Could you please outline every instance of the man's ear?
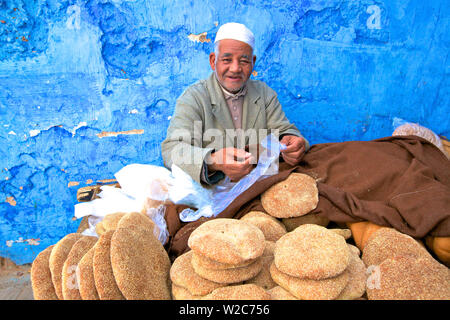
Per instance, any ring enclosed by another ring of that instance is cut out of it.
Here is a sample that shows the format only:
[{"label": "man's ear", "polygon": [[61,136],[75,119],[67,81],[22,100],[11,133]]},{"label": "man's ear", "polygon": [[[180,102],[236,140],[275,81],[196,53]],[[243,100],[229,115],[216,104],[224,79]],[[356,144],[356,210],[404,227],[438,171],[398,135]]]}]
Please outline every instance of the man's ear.
[{"label": "man's ear", "polygon": [[255,66],[256,59],[256,55],[253,55],[253,66]]},{"label": "man's ear", "polygon": [[216,56],[214,52],[210,53],[209,57],[209,61],[210,63],[211,69],[215,71],[215,62]]}]

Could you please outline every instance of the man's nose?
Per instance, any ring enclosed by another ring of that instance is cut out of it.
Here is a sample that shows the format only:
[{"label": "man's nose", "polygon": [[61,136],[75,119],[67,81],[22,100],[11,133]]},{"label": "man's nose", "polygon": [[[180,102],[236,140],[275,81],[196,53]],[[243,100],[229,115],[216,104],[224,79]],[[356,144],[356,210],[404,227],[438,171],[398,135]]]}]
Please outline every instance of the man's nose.
[{"label": "man's nose", "polygon": [[235,60],[237,61],[233,61],[230,67],[230,71],[234,73],[237,73],[241,71],[241,67],[239,63],[239,61]]}]

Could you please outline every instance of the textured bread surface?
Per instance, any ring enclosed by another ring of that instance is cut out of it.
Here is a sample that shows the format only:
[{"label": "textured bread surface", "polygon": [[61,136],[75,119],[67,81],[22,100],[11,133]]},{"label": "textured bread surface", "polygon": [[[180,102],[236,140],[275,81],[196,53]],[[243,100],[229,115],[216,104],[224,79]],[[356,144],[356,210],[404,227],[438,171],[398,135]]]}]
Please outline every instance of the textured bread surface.
[{"label": "textured bread surface", "polygon": [[59,300],[63,300],[62,287],[62,270],[66,259],[72,247],[76,241],[83,237],[81,234],[76,233],[72,233],[67,235],[57,242],[54,246],[50,255],[49,261],[49,265],[52,277],[52,281],[57,295]]},{"label": "textured bread surface", "polygon": [[272,216],[279,218],[286,218],[302,216],[310,212],[316,208],[319,200],[316,182],[313,178],[305,174],[297,173],[294,172],[290,174],[288,178],[275,184],[265,191],[261,196],[261,203],[264,209]]},{"label": "textured bread surface", "polygon": [[285,235],[277,241],[275,246],[274,261],[276,266],[280,271],[289,275],[295,277],[317,280],[334,277],[342,273],[347,267],[350,261],[350,250],[344,238],[336,233],[317,225],[308,224],[300,226],[293,231]]},{"label": "textured bread surface", "polygon": [[263,254],[265,243],[265,237],[261,230],[249,223],[235,219],[217,218],[207,221],[201,225],[192,232],[188,240],[188,246],[194,251],[199,254],[217,262],[228,264],[237,265],[259,257]]},{"label": "textured bread surface", "polygon": [[51,245],[37,255],[32,264],[30,276],[33,294],[35,300],[58,300],[53,283],[50,269],[49,264],[49,259],[54,245]]},{"label": "textured bread surface", "polygon": [[71,249],[63,266],[62,275],[62,291],[64,300],[82,300],[79,290],[79,285],[76,274],[76,269],[80,261],[87,252],[94,246],[97,241],[97,237],[91,236],[84,236],[75,242]]},{"label": "textured bread surface", "polygon": [[171,295],[169,274],[171,265],[168,255],[163,246],[149,229],[135,226],[131,226],[126,228],[119,228],[115,230],[111,240],[111,263],[114,275],[117,285],[124,296],[129,300],[167,300],[171,299]]}]

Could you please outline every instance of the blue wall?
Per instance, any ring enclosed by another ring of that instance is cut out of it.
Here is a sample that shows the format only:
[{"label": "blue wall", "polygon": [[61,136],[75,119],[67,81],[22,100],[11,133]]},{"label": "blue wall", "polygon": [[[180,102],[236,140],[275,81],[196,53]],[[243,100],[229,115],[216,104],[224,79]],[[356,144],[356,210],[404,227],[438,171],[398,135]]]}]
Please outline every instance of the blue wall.
[{"label": "blue wall", "polygon": [[[164,1],[156,0],[94,0],[90,1],[24,0],[0,0],[0,254],[20,264],[31,262],[39,252],[68,233],[76,231],[80,221],[72,221],[77,189],[112,177],[120,168],[131,163],[162,164],[159,146],[164,137],[176,99],[188,85],[209,75],[208,55],[213,47],[212,42],[220,24],[232,21],[245,23],[256,34],[256,79],[263,80],[276,90],[286,113],[312,144],[353,140],[369,140],[391,135],[394,116],[419,123],[442,135],[450,136],[449,103],[449,8],[447,0],[382,0],[301,1],[297,0],[255,1],[219,0]],[[196,36],[206,33],[205,41],[195,41]],[[115,132],[104,137],[101,132]]]}]

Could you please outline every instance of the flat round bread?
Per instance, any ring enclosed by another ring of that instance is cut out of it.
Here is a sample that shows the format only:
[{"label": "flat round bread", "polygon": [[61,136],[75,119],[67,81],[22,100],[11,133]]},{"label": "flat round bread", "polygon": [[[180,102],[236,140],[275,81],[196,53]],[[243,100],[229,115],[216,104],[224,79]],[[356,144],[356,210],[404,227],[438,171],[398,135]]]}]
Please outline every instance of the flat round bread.
[{"label": "flat round bread", "polygon": [[128,228],[131,226],[136,226],[147,230],[151,233],[157,238],[158,238],[159,234],[159,229],[156,225],[149,217],[144,214],[139,213],[135,212],[130,212],[132,213],[128,213],[122,217],[119,221],[117,225],[117,228]]},{"label": "flat round bread", "polygon": [[225,285],[212,281],[208,280],[199,276],[194,270],[192,266],[191,262],[193,251],[191,250],[177,257],[173,263],[170,269],[170,278],[173,284],[186,289],[191,295],[196,296],[202,296],[211,293],[215,289],[216,289]]},{"label": "flat round bread", "polygon": [[126,213],[122,212],[116,212],[118,213],[114,213],[106,215],[96,226],[96,232],[99,236],[105,232],[111,230],[115,230],[117,227],[117,225],[120,220]]},{"label": "flat round bread", "polygon": [[266,291],[271,295],[271,300],[298,300],[296,297],[291,294],[291,293],[280,286],[277,285],[269,290]]},{"label": "flat round bread", "polygon": [[62,270],[66,259],[72,247],[76,241],[83,237],[83,235],[76,233],[72,233],[67,235],[55,244],[49,258],[49,266],[51,273],[52,277],[52,281],[57,295],[59,300],[63,300],[62,287]]},{"label": "flat round bread", "polygon": [[362,254],[362,259],[366,265],[366,266],[377,265],[381,264],[385,259],[394,257],[398,255],[413,255],[419,257],[423,256],[432,258],[431,256],[425,248],[418,243],[415,239],[392,228],[381,228],[372,234],[367,241]]},{"label": "flat round bread", "polygon": [[274,262],[277,268],[282,272],[294,277],[317,280],[334,277],[342,273],[348,267],[350,260],[350,250],[344,238],[336,233],[317,225],[308,224],[300,226],[292,232],[288,233],[278,240],[275,245]]},{"label": "flat round bread", "polygon": [[359,256],[359,255],[352,251],[349,265],[347,269],[349,276],[349,281],[344,289],[337,298],[337,300],[352,300],[357,299],[363,296],[366,290],[366,278],[367,280],[366,271],[366,267],[364,263]]},{"label": "flat round bread", "polygon": [[270,270],[273,280],[280,286],[299,299],[304,300],[332,300],[337,298],[342,291],[343,291],[349,280],[349,274],[347,270],[335,277],[321,280],[302,279],[288,275],[282,272],[272,263]]},{"label": "flat round bread", "polygon": [[94,248],[93,265],[94,281],[100,300],[125,300],[124,296],[117,285],[114,275],[111,263],[111,240],[116,230],[109,230],[102,234],[99,238]]},{"label": "flat round bread", "polygon": [[129,300],[167,300],[171,299],[171,295],[169,274],[171,265],[168,255],[163,246],[153,234],[147,229],[135,226],[131,226],[126,228],[119,228],[115,231],[111,241],[111,263],[117,284],[124,296]]},{"label": "flat round bread", "polygon": [[77,269],[77,276],[79,287],[80,296],[84,300],[100,300],[97,290],[95,286],[95,282],[93,268],[93,260],[95,249],[93,246],[83,257],[78,264]]},{"label": "flat round bread", "polygon": [[245,221],[254,225],[260,229],[263,233],[267,241],[276,241],[282,236],[287,233],[285,226],[279,221],[275,218],[263,212],[255,211],[251,211],[244,216],[239,220]]},{"label": "flat round bread", "polygon": [[351,230],[349,229],[333,228],[331,229],[327,229],[329,230],[336,233],[340,235],[346,239],[346,240],[351,238],[352,236]]},{"label": "flat round bread", "polygon": [[174,300],[199,300],[203,298],[205,296],[196,296],[191,293],[186,289],[183,287],[175,285],[177,284],[172,283],[172,296]]},{"label": "flat round bread", "polygon": [[316,224],[325,227],[330,223],[329,219],[325,217],[319,216],[319,214],[315,213],[309,213],[299,217],[288,218],[284,218],[280,221],[285,225],[287,231],[290,232],[292,231],[301,225],[306,224]]},{"label": "flat round bread", "polygon": [[88,236],[84,236],[75,242],[71,249],[63,266],[62,273],[62,291],[64,300],[80,300],[82,299],[79,291],[79,287],[76,274],[76,269],[78,264],[87,251],[93,247],[97,241],[98,237]]},{"label": "flat round bread", "polygon": [[201,255],[221,263],[238,265],[249,260],[255,259],[263,254],[265,243],[265,237],[261,230],[249,223],[236,219],[216,218],[203,223],[192,232],[188,240],[188,245],[192,250]]},{"label": "flat round bread", "polygon": [[401,255],[385,259],[380,265],[375,267],[368,279],[367,288],[367,295],[369,300],[450,300],[450,269],[439,263],[432,258],[411,256],[407,255]]},{"label": "flat round bread", "polygon": [[202,300],[270,300],[270,294],[266,292],[263,288],[253,284],[245,284],[241,285],[236,285],[223,287],[216,289],[211,293],[202,298]]},{"label": "flat round bread", "polygon": [[275,242],[266,241],[266,246],[263,254],[260,259],[262,260],[262,268],[260,272],[254,277],[248,280],[244,281],[244,284],[255,284],[267,290],[268,290],[278,285],[273,281],[270,272],[270,265],[272,264],[274,257]]},{"label": "flat round bread", "polygon": [[319,200],[316,182],[313,178],[307,175],[293,172],[284,180],[275,184],[265,191],[261,196],[261,203],[264,209],[272,216],[279,218],[286,218],[302,216],[310,212],[316,208]]},{"label": "flat round bread", "polygon": [[250,279],[254,277],[261,271],[263,264],[262,258],[257,258],[254,262],[247,266],[237,268],[220,270],[208,269],[204,268],[200,265],[197,265],[194,259],[192,259],[192,264],[193,268],[198,275],[203,278],[219,283],[224,284],[228,284],[241,282]]},{"label": "flat round bread", "polygon": [[33,294],[35,300],[58,300],[52,280],[51,273],[49,266],[49,259],[54,245],[51,245],[37,255],[32,264],[30,276]]},{"label": "flat round bread", "polygon": [[213,260],[203,256],[191,250],[192,252],[192,260],[195,260],[194,264],[195,263],[203,268],[215,270],[221,270],[238,268],[247,266],[256,261],[256,259],[252,259],[236,265],[217,262]]}]

